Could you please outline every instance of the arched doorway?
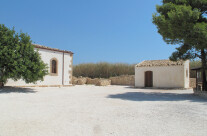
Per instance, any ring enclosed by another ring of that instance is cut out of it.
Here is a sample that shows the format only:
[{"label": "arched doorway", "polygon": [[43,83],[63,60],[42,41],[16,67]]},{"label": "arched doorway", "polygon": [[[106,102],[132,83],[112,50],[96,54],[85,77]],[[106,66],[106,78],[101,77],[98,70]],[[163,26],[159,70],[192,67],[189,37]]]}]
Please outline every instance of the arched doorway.
[{"label": "arched doorway", "polygon": [[145,74],[145,87],[153,87],[153,72],[151,71],[146,71]]}]

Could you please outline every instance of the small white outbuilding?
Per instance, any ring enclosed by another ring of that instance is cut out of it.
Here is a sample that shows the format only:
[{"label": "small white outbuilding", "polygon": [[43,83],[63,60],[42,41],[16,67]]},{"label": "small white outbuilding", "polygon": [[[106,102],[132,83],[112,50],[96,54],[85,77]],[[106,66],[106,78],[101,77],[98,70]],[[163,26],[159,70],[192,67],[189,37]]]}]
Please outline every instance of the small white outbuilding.
[{"label": "small white outbuilding", "polygon": [[189,60],[185,61],[179,61],[161,60],[151,60],[147,61],[144,61],[140,63],[135,66],[135,87],[144,87],[163,88],[189,88]]}]

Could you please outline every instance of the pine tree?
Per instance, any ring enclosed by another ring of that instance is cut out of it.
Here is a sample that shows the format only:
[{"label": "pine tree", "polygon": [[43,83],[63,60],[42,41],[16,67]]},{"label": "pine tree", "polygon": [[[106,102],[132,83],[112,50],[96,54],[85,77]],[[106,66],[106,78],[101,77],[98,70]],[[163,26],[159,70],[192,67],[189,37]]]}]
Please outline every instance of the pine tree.
[{"label": "pine tree", "polygon": [[180,45],[177,49],[170,57],[171,60],[175,60],[184,59],[182,60],[200,58],[202,62],[203,88],[202,86],[203,90],[207,91],[206,80],[206,74],[205,72],[207,59],[207,17],[206,19],[207,13],[207,0],[163,0],[162,5],[158,5],[157,7],[157,11],[158,12],[153,15],[153,23],[157,26],[158,30],[158,31],[162,36],[165,42],[169,44]]}]

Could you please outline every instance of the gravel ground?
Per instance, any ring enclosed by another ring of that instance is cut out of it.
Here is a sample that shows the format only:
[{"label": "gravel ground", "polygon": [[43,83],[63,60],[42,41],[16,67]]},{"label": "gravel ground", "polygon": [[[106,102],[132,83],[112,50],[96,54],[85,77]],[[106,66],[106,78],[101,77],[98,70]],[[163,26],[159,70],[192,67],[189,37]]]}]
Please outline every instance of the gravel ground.
[{"label": "gravel ground", "polygon": [[207,136],[207,100],[193,95],[191,90],[162,90],[136,89],[124,86],[114,86],[104,87],[88,86],[78,86],[63,88],[21,88],[23,89],[12,88],[0,89],[0,136]]}]

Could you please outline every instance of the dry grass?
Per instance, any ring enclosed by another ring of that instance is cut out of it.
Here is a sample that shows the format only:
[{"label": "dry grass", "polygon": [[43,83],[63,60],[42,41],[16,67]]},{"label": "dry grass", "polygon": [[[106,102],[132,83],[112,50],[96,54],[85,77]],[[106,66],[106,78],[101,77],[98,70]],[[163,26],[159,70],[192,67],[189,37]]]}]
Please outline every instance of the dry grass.
[{"label": "dry grass", "polygon": [[[76,65],[73,68],[74,72],[74,76],[78,77],[80,76],[94,78],[107,78],[119,76],[124,75],[133,75],[135,74],[134,67],[135,65],[126,64],[122,63],[111,63],[101,62],[99,63],[88,63]],[[191,61],[190,64],[190,68],[193,68],[201,66],[201,62],[199,61]],[[191,78],[195,78],[196,77],[195,72],[196,71],[192,71],[190,72]]]},{"label": "dry grass", "polygon": [[75,65],[73,68],[74,76],[78,77],[80,76],[94,78],[107,78],[116,76],[125,75],[134,75],[134,65],[119,63],[114,64],[108,63],[102,62],[104,63],[91,63]]}]

